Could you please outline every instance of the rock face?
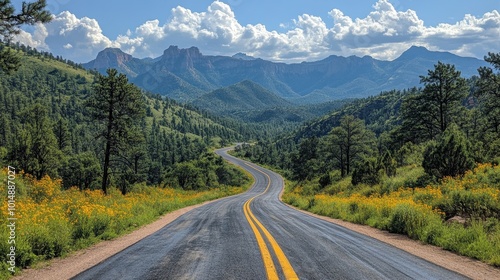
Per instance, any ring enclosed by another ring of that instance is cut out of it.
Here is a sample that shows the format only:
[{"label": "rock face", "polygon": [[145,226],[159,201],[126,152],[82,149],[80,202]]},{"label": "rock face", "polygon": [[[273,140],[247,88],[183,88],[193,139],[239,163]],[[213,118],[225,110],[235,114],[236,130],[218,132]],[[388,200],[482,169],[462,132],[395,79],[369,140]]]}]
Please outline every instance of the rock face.
[{"label": "rock face", "polygon": [[137,68],[141,68],[144,67],[144,63],[139,59],[133,57],[132,55],[128,54],[117,48],[107,48],[102,51],[98,53],[96,59],[83,65],[86,69],[93,69],[97,70],[102,73],[105,73],[106,70],[110,68],[114,68],[127,75],[130,77],[136,77],[138,73],[143,70]]},{"label": "rock face", "polygon": [[109,48],[99,53],[95,61],[96,62],[94,67],[98,68],[113,67],[118,67],[123,65],[133,59],[133,57],[132,56],[121,51],[120,49],[116,48]]},{"label": "rock face", "polygon": [[476,75],[479,67],[488,65],[482,60],[461,57],[445,52],[433,52],[421,47],[411,47],[398,58],[392,61],[381,61],[368,56],[362,57],[351,56],[347,57],[331,56],[319,61],[289,64],[272,62],[252,57],[239,53],[232,57],[224,56],[205,56],[195,47],[181,49],[176,46],[171,46],[157,59],[136,59],[118,49],[105,49],[92,61],[83,66],[89,69],[95,69],[102,72],[111,67],[116,68],[130,77],[135,84],[149,91],[185,101],[193,100],[205,93],[246,80],[250,80],[283,98],[303,103],[316,103],[338,99],[362,97],[376,95],[382,91],[420,86],[420,76],[424,75],[439,62],[454,64],[464,77]]}]

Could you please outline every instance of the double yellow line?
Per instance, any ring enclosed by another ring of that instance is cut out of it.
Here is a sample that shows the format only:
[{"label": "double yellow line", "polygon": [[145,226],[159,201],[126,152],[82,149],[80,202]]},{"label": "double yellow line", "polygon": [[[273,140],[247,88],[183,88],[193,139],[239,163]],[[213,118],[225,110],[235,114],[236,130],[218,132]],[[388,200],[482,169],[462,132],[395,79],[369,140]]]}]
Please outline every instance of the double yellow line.
[{"label": "double yellow line", "polygon": [[265,175],[268,181],[267,186],[264,192],[251,198],[245,202],[243,208],[245,216],[253,231],[257,241],[262,257],[266,271],[267,277],[269,280],[279,279],[277,271],[270,251],[261,233],[262,232],[273,250],[275,255],[278,260],[286,279],[299,279],[286,256],[278,244],[270,233],[254,215],[250,209],[250,205],[254,199],[266,193],[270,189],[271,180],[269,175],[254,167],[248,164],[246,165]]}]

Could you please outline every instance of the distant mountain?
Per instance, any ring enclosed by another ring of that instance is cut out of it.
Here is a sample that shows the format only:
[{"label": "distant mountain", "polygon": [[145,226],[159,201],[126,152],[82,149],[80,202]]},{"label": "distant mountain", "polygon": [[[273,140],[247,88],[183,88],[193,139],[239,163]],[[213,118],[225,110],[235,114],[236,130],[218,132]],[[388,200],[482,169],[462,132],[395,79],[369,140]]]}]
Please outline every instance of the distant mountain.
[{"label": "distant mountain", "polygon": [[420,76],[425,75],[438,61],[454,64],[465,78],[476,74],[479,67],[488,65],[485,61],[473,58],[465,58],[446,52],[430,51],[422,47],[411,47],[394,61],[380,61],[369,56],[361,57],[352,56],[348,57],[331,56],[319,61],[289,64],[273,62],[251,57],[241,53],[231,56],[205,56],[195,47],[181,49],[171,45],[160,57],[153,59],[136,59],[116,49],[106,49],[99,54],[96,59],[84,65],[84,67],[104,72],[106,68],[113,67],[128,75],[135,84],[149,91],[167,96],[185,102],[194,100],[211,91],[247,80],[251,81],[287,100],[300,104],[316,103],[347,98],[358,98],[376,95],[383,91],[420,86]]},{"label": "distant mountain", "polygon": [[97,55],[96,59],[90,62],[83,64],[86,69],[93,69],[103,73],[110,68],[114,68],[125,74],[131,78],[135,77],[139,74],[136,73],[143,71],[143,69],[147,60],[143,60],[133,57],[117,48],[106,48]]},{"label": "distant mountain", "polygon": [[292,107],[291,103],[280,97],[256,83],[249,80],[245,80],[236,84],[215,90],[200,97],[193,101],[192,104],[198,107],[206,109],[214,112],[223,113],[231,113],[245,111],[257,111],[274,108]]},{"label": "distant mountain", "polygon": [[232,58],[234,58],[244,60],[254,60],[257,58],[250,56],[246,55],[248,54],[243,53],[239,52],[241,53],[238,53],[232,56]]}]

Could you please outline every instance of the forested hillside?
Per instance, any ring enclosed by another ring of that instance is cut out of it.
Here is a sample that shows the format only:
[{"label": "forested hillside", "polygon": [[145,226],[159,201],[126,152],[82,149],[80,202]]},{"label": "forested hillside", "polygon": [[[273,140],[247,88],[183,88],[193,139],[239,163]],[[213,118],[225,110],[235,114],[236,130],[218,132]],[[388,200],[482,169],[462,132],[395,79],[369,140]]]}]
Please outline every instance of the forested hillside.
[{"label": "forested hillside", "polygon": [[[0,159],[40,179],[45,175],[63,179],[63,183],[66,187],[75,186],[92,189],[100,187],[100,172],[104,149],[103,139],[99,137],[100,127],[98,120],[93,118],[87,103],[94,86],[97,73],[88,72],[74,63],[22,46],[18,46],[21,57],[21,68],[12,74],[1,73],[0,97],[2,109],[0,113]],[[251,130],[234,121],[214,117],[168,99],[142,92],[141,101],[136,105],[144,108],[144,114],[138,118],[134,127],[137,140],[133,148],[119,155],[120,160],[116,159],[112,176],[113,185],[119,182],[125,194],[127,186],[140,182],[156,185],[164,183],[177,163],[200,159],[209,147],[222,145],[247,137],[252,138]]]}]

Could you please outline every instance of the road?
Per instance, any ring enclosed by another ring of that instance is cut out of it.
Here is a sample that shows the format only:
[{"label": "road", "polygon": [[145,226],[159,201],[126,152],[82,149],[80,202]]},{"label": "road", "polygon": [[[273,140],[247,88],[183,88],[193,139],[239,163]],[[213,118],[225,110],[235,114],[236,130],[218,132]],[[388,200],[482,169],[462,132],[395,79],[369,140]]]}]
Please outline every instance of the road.
[{"label": "road", "polygon": [[216,152],[227,160],[244,168],[254,176],[256,182],[251,189],[243,194],[222,199],[188,212],[160,230],[101,263],[78,275],[73,279],[297,279],[466,279],[465,277],[440,267],[387,244],[295,210],[282,203],[278,198],[283,185],[283,179],[276,173],[233,157],[227,154],[227,149],[221,149]]}]

